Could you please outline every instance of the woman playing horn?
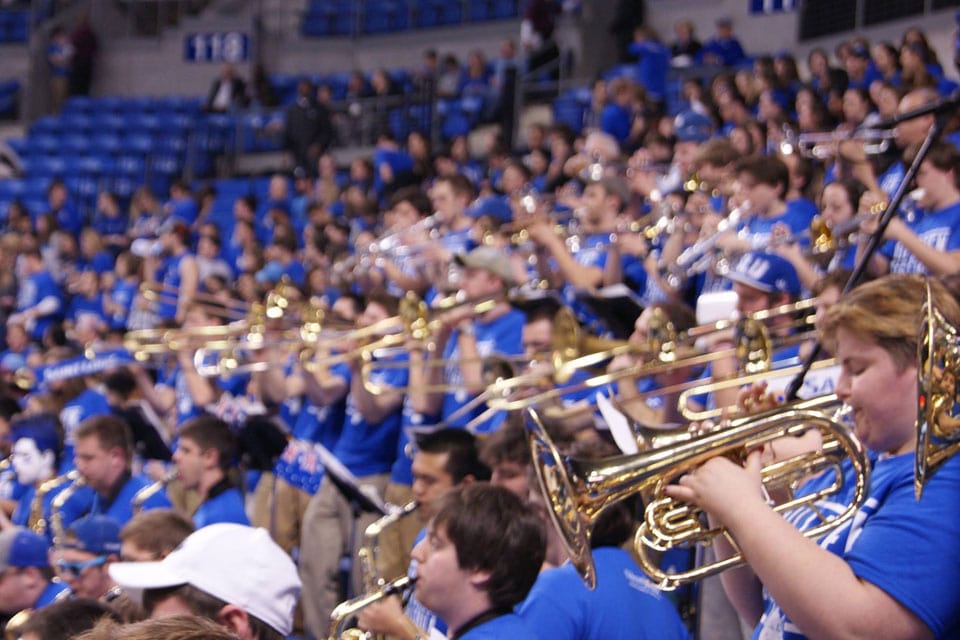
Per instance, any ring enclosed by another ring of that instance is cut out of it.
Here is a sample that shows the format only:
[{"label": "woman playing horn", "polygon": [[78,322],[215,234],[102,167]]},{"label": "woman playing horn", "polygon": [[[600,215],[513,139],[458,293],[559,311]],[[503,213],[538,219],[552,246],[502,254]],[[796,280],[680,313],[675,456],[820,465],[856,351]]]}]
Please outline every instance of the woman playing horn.
[{"label": "woman playing horn", "polygon": [[[853,410],[854,430],[865,446],[880,455],[873,469],[869,499],[854,520],[817,542],[804,538],[792,524],[772,511],[760,490],[761,451],[751,452],[743,468],[722,457],[712,459],[668,489],[670,496],[697,504],[728,529],[750,566],[722,574],[723,585],[742,618],[758,626],[755,638],[840,637],[937,638],[956,637],[960,626],[960,514],[954,507],[960,484],[960,459],[951,459],[927,486],[934,490],[918,502],[912,493],[917,384],[917,336],[920,325],[924,279],[900,274],[862,285],[830,309],[821,328],[842,366],[836,394]],[[957,319],[957,305],[937,282],[930,282],[936,304],[947,317]],[[725,541],[719,541],[717,555],[730,554],[734,549]]]}]

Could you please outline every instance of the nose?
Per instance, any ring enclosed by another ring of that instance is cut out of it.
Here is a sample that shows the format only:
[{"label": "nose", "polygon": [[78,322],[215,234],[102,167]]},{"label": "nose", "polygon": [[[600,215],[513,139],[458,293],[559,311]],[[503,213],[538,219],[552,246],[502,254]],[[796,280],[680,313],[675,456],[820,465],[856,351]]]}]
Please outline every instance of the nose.
[{"label": "nose", "polygon": [[419,542],[415,545],[411,553],[411,558],[415,559],[419,563],[425,562],[426,558],[425,552],[426,550],[426,537]]},{"label": "nose", "polygon": [[848,374],[847,375],[842,369],[837,381],[835,390],[836,396],[842,401],[846,403],[850,396],[850,382]]}]

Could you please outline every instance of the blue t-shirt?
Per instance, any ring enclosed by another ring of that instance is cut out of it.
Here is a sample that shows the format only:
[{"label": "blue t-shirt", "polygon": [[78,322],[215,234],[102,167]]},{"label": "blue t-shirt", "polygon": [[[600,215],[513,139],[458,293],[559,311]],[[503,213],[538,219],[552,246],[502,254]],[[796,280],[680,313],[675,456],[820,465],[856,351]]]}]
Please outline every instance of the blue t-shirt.
[{"label": "blue t-shirt", "polygon": [[243,494],[235,487],[229,487],[224,490],[210,497],[199,506],[192,519],[194,524],[197,529],[216,523],[235,523],[249,526],[250,522],[245,511]]},{"label": "blue t-shirt", "polygon": [[[134,476],[129,479],[120,490],[115,498],[109,503],[100,494],[95,494],[90,513],[107,515],[113,518],[122,525],[129,521],[133,516],[133,500],[138,491],[152,484],[151,480],[142,476]],[[147,510],[159,508],[172,508],[172,504],[163,489],[149,497],[142,505],[142,510]]]},{"label": "blue t-shirt", "polygon": [[156,304],[156,315],[162,320],[171,320],[175,318],[177,309],[178,297],[181,280],[180,270],[182,261],[188,254],[184,253],[177,256],[172,256],[166,259],[156,273],[156,280],[162,284],[167,294],[161,297]]},{"label": "blue t-shirt", "polygon": [[[874,465],[867,502],[853,519],[817,541],[820,546],[844,558],[857,577],[878,587],[921,620],[938,639],[960,637],[960,569],[960,511],[955,508],[960,489],[960,457],[951,458],[927,484],[922,499],[917,501],[914,495],[913,452],[880,459]],[[805,637],[774,603],[768,600],[767,609],[752,637],[797,640]],[[802,527],[806,523],[801,519],[797,524]]]},{"label": "blue t-shirt", "polygon": [[38,316],[32,326],[27,327],[32,340],[41,341],[45,330],[63,313],[63,297],[60,289],[49,272],[41,271],[30,276],[21,283],[17,295],[17,311],[20,312],[33,307],[46,298],[54,298],[57,303],[55,310],[49,314]]},{"label": "blue t-shirt", "polygon": [[[589,590],[571,563],[541,573],[526,599],[517,607],[517,612],[530,627],[537,630],[538,636],[555,640],[587,640],[613,638],[625,640],[685,640],[689,635],[671,601],[646,577],[626,551],[613,547],[601,547],[592,552],[597,571],[597,588]],[[622,616],[629,611],[631,623],[625,625]]]},{"label": "blue t-shirt", "polygon": [[[934,212],[924,212],[913,222],[906,222],[911,230],[927,244],[938,250],[947,252],[960,249],[960,201],[948,207]],[[928,274],[927,268],[900,243],[895,243],[890,254],[888,245],[882,251],[890,260],[890,273],[913,273]]]},{"label": "blue t-shirt", "polygon": [[[485,358],[495,354],[508,356],[522,354],[521,333],[525,318],[521,311],[513,310],[487,323],[474,320],[476,346],[480,357]],[[463,388],[463,377],[458,363],[460,358],[459,339],[459,329],[454,329],[446,344],[443,357],[449,363],[444,369],[444,381],[457,389],[444,394],[440,418],[445,421],[462,406],[471,401],[475,395]],[[482,405],[469,412],[464,412],[448,426],[463,428],[486,408]]]},{"label": "blue t-shirt", "polygon": [[[389,472],[394,461],[401,422],[401,408],[399,407],[378,423],[372,424],[367,421],[357,408],[352,394],[348,394],[346,408],[346,418],[341,435],[333,451],[334,455],[356,476],[366,476]],[[406,387],[409,373],[407,366],[387,366],[372,369],[369,380],[376,385],[395,388]],[[406,360],[405,355],[400,358],[391,359],[384,362],[404,364]]]},{"label": "blue t-shirt", "polygon": [[493,619],[471,629],[459,637],[459,640],[536,640],[547,637],[534,632],[516,613],[510,613]]},{"label": "blue t-shirt", "polygon": [[118,306],[118,310],[111,315],[108,320],[111,329],[126,329],[127,320],[138,292],[138,285],[134,282],[118,279],[109,293],[110,302]]}]

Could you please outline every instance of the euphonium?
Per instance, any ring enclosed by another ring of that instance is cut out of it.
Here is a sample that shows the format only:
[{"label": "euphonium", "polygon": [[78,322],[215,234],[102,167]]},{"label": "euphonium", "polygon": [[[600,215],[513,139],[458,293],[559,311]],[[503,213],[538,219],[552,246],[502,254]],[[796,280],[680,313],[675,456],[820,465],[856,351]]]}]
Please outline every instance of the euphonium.
[{"label": "euphonium", "polygon": [[170,471],[160,480],[154,482],[138,490],[131,501],[132,511],[134,515],[138,514],[142,509],[145,502],[153,496],[166,488],[177,476],[177,472],[175,469]]},{"label": "euphonium", "polygon": [[[709,544],[719,535],[726,535],[726,530],[705,527],[701,510],[667,497],[662,489],[712,457],[729,456],[742,460],[748,452],[782,437],[800,435],[811,427],[822,432],[822,449],[766,465],[761,474],[766,489],[788,490],[789,499],[773,507],[778,512],[799,508],[831,495],[847,495],[840,463],[850,457],[856,481],[847,508],[835,516],[821,514],[820,524],[804,532],[805,537],[816,538],[849,520],[866,500],[869,476],[866,455],[858,440],[826,410],[838,406],[837,396],[829,395],[784,406],[760,414],[734,419],[724,428],[701,434],[686,432],[669,439],[670,443],[638,454],[586,461],[562,456],[548,436],[536,412],[529,410],[528,434],[539,484],[552,520],[573,563],[589,586],[595,586],[596,575],[589,542],[594,523],[607,507],[632,496],[642,496],[645,506],[644,520],[634,540],[642,568],[661,589],[669,590],[742,564],[744,560],[741,554],[677,574],[663,573],[655,557],[667,549]],[[808,496],[794,498],[791,493],[805,478],[830,469],[836,476],[832,487]]]},{"label": "euphonium", "polygon": [[941,465],[960,450],[960,409],[957,404],[958,392],[958,374],[960,370],[960,336],[957,328],[950,323],[934,305],[928,284],[924,302],[925,316],[922,322],[918,344],[919,357],[918,378],[918,399],[917,440],[915,458],[915,496],[920,499],[925,484]]},{"label": "euphonium", "polygon": [[86,485],[86,482],[78,470],[71,470],[64,478],[72,483],[57,495],[53,500],[51,504],[50,517],[50,525],[54,547],[59,547],[63,542],[65,538],[66,530],[63,520],[62,508],[73,494],[80,488]]}]

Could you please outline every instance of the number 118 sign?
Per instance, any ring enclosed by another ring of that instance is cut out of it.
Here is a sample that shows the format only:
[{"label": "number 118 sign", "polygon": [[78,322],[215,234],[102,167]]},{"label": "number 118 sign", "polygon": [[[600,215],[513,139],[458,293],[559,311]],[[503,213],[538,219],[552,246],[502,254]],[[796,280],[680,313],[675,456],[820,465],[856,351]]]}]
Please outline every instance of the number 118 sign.
[{"label": "number 118 sign", "polygon": [[236,31],[218,32],[196,33],[186,35],[184,41],[184,59],[189,62],[212,63],[237,63],[244,62],[248,59],[249,51],[249,37],[247,33]]}]

